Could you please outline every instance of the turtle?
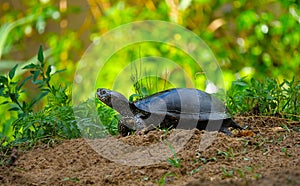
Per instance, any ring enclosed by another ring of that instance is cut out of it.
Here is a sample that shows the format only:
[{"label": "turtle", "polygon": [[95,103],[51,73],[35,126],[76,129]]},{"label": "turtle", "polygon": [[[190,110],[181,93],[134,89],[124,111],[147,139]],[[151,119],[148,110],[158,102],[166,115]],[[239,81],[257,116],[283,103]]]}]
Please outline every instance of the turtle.
[{"label": "turtle", "polygon": [[103,88],[98,88],[96,94],[97,98],[105,104],[118,112],[121,117],[118,123],[118,131],[123,136],[127,136],[133,131],[149,131],[156,128],[165,128],[169,129],[173,128],[188,129],[196,128],[200,130],[215,131],[219,131],[229,135],[232,133],[227,129],[230,127],[237,129],[244,129],[236,123],[232,118],[224,104],[214,96],[210,94],[194,88],[174,88],[162,91],[140,99],[130,102],[125,96],[118,92]]}]

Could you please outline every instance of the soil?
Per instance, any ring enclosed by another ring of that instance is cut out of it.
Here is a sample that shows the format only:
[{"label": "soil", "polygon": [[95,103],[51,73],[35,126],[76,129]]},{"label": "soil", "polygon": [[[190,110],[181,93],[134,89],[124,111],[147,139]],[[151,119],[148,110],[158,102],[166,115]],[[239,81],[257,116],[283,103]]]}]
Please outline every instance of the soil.
[{"label": "soil", "polygon": [[[186,185],[190,186],[203,185],[300,185],[300,122],[290,122],[281,118],[269,117],[248,116],[246,117],[236,117],[235,120],[242,126],[248,126],[248,131],[232,131],[233,136],[227,136],[222,133],[209,133],[195,129],[191,131],[173,130],[168,133],[161,131],[152,131],[146,134],[137,134],[125,137],[118,136],[101,139],[88,140],[83,138],[79,139],[66,140],[52,145],[39,145],[27,152],[16,152],[11,158],[15,161],[9,166],[0,166],[0,185],[7,185],[160,185]],[[177,143],[166,143],[171,139]],[[189,136],[185,142],[180,140]],[[121,148],[120,144],[130,148]],[[156,153],[159,148],[161,153]],[[159,146],[163,144],[168,147]],[[143,148],[148,150],[142,152]]]}]

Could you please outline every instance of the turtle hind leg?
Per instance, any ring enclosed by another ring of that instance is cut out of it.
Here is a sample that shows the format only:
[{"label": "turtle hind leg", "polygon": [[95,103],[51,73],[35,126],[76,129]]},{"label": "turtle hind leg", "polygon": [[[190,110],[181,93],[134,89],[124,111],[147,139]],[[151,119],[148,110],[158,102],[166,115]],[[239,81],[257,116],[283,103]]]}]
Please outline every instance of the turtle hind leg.
[{"label": "turtle hind leg", "polygon": [[243,130],[245,128],[243,128],[234,121],[233,119],[229,118],[227,120],[226,118],[223,122],[223,125],[221,126],[226,127],[231,127],[235,129],[239,129]]},{"label": "turtle hind leg", "polygon": [[229,136],[231,136],[231,133],[229,129],[227,128],[232,127],[234,129],[238,129],[242,130],[244,129],[240,126],[234,121],[230,118],[224,120],[222,125],[219,131],[223,132],[224,133]]},{"label": "turtle hind leg", "polygon": [[225,134],[229,136],[231,136],[231,133],[227,127],[221,127],[219,131],[224,133]]}]

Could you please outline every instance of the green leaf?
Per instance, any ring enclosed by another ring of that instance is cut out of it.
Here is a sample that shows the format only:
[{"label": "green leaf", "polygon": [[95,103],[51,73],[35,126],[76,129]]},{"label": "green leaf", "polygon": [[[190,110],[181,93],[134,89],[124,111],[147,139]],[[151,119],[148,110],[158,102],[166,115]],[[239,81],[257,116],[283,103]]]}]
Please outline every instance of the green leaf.
[{"label": "green leaf", "polygon": [[42,45],[40,45],[38,53],[38,60],[42,65],[43,68],[44,62],[43,49]]},{"label": "green leaf", "polygon": [[66,69],[61,69],[63,70],[58,70],[53,73],[53,75],[58,73],[66,71]]},{"label": "green leaf", "polygon": [[33,81],[35,82],[40,73],[40,70],[38,70],[34,72],[33,77]]},{"label": "green leaf", "polygon": [[22,69],[34,69],[39,67],[40,66],[32,63],[30,64],[29,64],[23,67]]},{"label": "green leaf", "polygon": [[141,95],[139,94],[132,94],[131,96],[130,94],[129,100],[130,102],[134,101],[134,98],[137,97],[141,97]]},{"label": "green leaf", "polygon": [[291,132],[287,125],[286,126],[283,122],[281,125],[282,129],[283,127],[287,132]]},{"label": "green leaf", "polygon": [[50,77],[50,75],[52,68],[51,70],[51,65],[49,65],[46,72],[46,77]]},{"label": "green leaf", "polygon": [[8,84],[12,85],[16,85],[18,83],[13,81],[12,81]]},{"label": "green leaf", "polygon": [[0,95],[2,95],[2,91],[3,92],[5,88],[3,84],[1,85],[0,83]]},{"label": "green leaf", "polygon": [[9,94],[6,90],[4,93],[4,88],[2,88],[4,87],[0,88],[0,96],[1,96],[5,98],[9,98]]},{"label": "green leaf", "polygon": [[149,92],[146,87],[142,87],[141,90],[142,95],[144,96],[148,96],[149,94]]},{"label": "green leaf", "polygon": [[0,76],[0,83],[7,84],[8,82],[8,78],[4,76]]},{"label": "green leaf", "polygon": [[51,90],[48,88],[42,88],[41,91],[46,91],[50,92]]},{"label": "green leaf", "polygon": [[37,85],[38,85],[38,84],[42,86],[44,82],[43,80],[36,80],[32,82]]},{"label": "green leaf", "polygon": [[17,63],[9,72],[9,78],[12,79],[14,77],[16,69],[17,69],[18,65]]},{"label": "green leaf", "polygon": [[9,111],[19,111],[21,109],[18,107],[13,107],[8,110]]},{"label": "green leaf", "polygon": [[22,117],[26,116],[26,113],[23,112],[18,114],[18,118],[22,118]]},{"label": "green leaf", "polygon": [[235,81],[231,84],[236,85],[243,87],[247,87],[248,85],[248,83],[244,81]]},{"label": "green leaf", "polygon": [[9,101],[5,101],[0,104],[1,105],[3,105],[9,103]]},{"label": "green leaf", "polygon": [[257,13],[253,10],[245,10],[247,11],[243,11],[237,18],[237,28],[240,30],[245,30],[243,29],[247,30],[250,29],[257,23],[259,19]]},{"label": "green leaf", "polygon": [[25,114],[33,111],[32,107],[29,103],[28,105],[24,100],[22,103],[21,109],[22,107],[22,110]]},{"label": "green leaf", "polygon": [[48,94],[50,92],[44,92],[40,94],[36,99],[31,102],[30,107],[31,107],[40,100]]}]

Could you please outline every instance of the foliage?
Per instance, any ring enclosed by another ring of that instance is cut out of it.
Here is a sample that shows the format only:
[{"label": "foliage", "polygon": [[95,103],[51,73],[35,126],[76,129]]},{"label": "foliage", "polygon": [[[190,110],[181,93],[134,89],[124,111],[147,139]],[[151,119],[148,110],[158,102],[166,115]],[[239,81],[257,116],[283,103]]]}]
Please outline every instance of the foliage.
[{"label": "foliage", "polygon": [[223,171],[222,178],[226,178],[230,177],[237,176],[243,179],[243,181],[247,182],[246,176],[250,176],[252,178],[257,179],[261,177],[261,174],[259,173],[255,173],[255,169],[257,169],[257,167],[253,166],[246,166],[239,168],[235,168],[228,170],[224,167],[221,167],[222,173]]},{"label": "foliage", "polygon": [[[265,76],[278,78],[281,82],[282,79],[290,79],[294,76],[299,77],[296,73],[299,69],[299,57],[298,44],[300,39],[299,20],[299,7],[295,0],[289,1],[238,1],[184,1],[150,1],[151,6],[145,6],[141,0],[134,3],[126,1],[111,3],[110,6],[102,11],[103,15],[98,21],[98,25],[93,34],[94,39],[101,36],[106,31],[116,27],[122,24],[138,20],[149,19],[156,19],[174,22],[179,24],[189,29],[201,37],[209,46],[215,54],[224,73],[226,82],[230,82],[236,77],[242,77],[246,75],[262,80]],[[192,65],[179,51],[159,45],[150,47],[146,46],[142,47],[143,57],[150,53],[170,59],[182,66],[186,64]],[[115,60],[120,64],[128,62],[132,60],[130,55],[121,55]],[[125,15],[126,19],[121,19],[121,15]],[[286,74],[281,72],[288,71],[292,73]],[[135,59],[141,56],[136,55]]]},{"label": "foliage", "polygon": [[[119,118],[119,117],[118,113],[109,107],[102,103],[99,99],[95,98],[96,99],[89,99],[75,107],[74,110],[76,118],[77,124],[77,125],[81,131],[84,137],[91,139],[105,137],[110,134],[111,135],[116,135],[118,132],[117,126]],[[94,109],[97,108],[97,110]]]},{"label": "foliage", "polygon": [[[63,34],[60,35],[61,31],[56,28],[63,28],[63,23],[67,24],[66,17],[71,14],[79,11],[79,7],[75,7],[61,8],[58,2],[37,0],[32,0],[28,1],[6,1],[0,3],[0,21],[1,25],[0,30],[0,59],[3,58],[0,62],[0,69],[1,73],[10,68],[16,64],[28,64],[27,60],[32,57],[35,53],[31,46],[38,47],[42,42],[47,48],[46,52],[48,57],[48,61],[53,67],[74,69],[74,56],[77,53],[72,50],[79,50],[81,43],[76,32],[71,29],[66,29]],[[72,71],[68,71],[62,75],[66,80],[70,80],[73,73]],[[73,59],[70,60],[71,56]],[[70,77],[69,79],[66,75]]]},{"label": "foliage", "polygon": [[226,168],[222,167],[222,171],[223,173],[222,178],[233,177],[233,172],[234,174],[233,170],[226,170]]},{"label": "foliage", "polygon": [[226,158],[224,159],[234,159],[235,158],[235,154],[233,149],[230,147],[229,146],[227,151],[224,151],[218,150],[217,154],[218,156],[222,156]]},{"label": "foliage", "polygon": [[180,168],[181,166],[181,161],[183,161],[179,158],[177,156],[176,152],[174,148],[169,142],[165,141],[165,142],[168,146],[170,150],[173,154],[173,158],[168,158],[167,163],[168,163],[173,166],[177,168]]},{"label": "foliage", "polygon": [[138,70],[137,68],[139,67],[135,66],[134,65],[132,76],[131,74],[131,79],[133,83],[133,91],[134,93],[129,97],[129,101],[134,101],[135,99],[139,99],[150,95],[162,90],[166,90],[168,88],[174,88],[167,82],[170,80],[166,79],[168,78],[164,79],[157,76],[161,76],[164,74],[156,74],[159,75],[154,77],[148,76],[144,77],[140,77],[141,69],[143,68],[141,63],[139,63],[140,68]]},{"label": "foliage", "polygon": [[[8,53],[11,49],[14,42],[19,39],[24,38],[29,31],[32,30],[32,26],[35,25],[36,29],[39,33],[45,32],[46,22],[49,18],[56,19],[59,14],[57,7],[50,5],[40,4],[36,4],[28,14],[23,16],[22,19],[14,20],[18,11],[12,8],[8,13],[5,7],[10,6],[6,3],[3,3],[3,8],[5,13],[7,13],[1,21],[0,34],[1,35],[0,42],[0,60],[3,53]],[[20,27],[25,29],[21,31]]]},{"label": "foliage", "polygon": [[[61,71],[52,72],[51,65],[46,66],[43,54],[43,50],[41,46],[38,53],[38,64],[29,64],[22,69],[28,69],[31,75],[30,75],[22,80],[15,81],[14,78],[17,65],[9,72],[8,77],[4,76],[0,76],[0,95],[7,100],[1,104],[8,104],[12,107],[7,111],[15,111],[18,113],[18,117],[12,124],[14,131],[14,137],[17,142],[31,141],[35,143],[38,140],[43,140],[49,138],[54,138],[59,137],[68,139],[80,136],[80,132],[77,128],[72,108],[70,104],[71,100],[67,88],[60,86],[62,85],[56,86],[50,83],[52,76]],[[30,80],[40,91],[39,95],[31,100],[27,101],[23,100],[21,94],[27,91],[22,87]],[[46,95],[48,99],[48,104],[42,109],[36,112],[34,110],[34,106],[42,100]]]},{"label": "foliage", "polygon": [[[71,104],[71,93],[68,87],[52,84],[52,76],[64,70],[58,70],[54,72],[51,65],[46,65],[42,47],[40,47],[37,58],[40,63],[27,65],[22,68],[28,71],[31,74],[23,79],[17,80],[15,76],[15,73],[19,65],[17,65],[9,71],[8,76],[0,75],[0,96],[6,100],[1,104],[9,106],[8,112],[17,112],[17,117],[14,121],[10,120],[7,125],[4,125],[0,134],[4,140],[0,145],[5,145],[12,139],[8,139],[10,136],[8,134],[10,122],[12,123],[14,143],[30,142],[33,144],[39,141],[44,141],[50,139],[62,138],[65,139],[80,137],[82,133],[81,133],[80,129],[84,131],[88,130],[89,137],[100,137],[107,134],[116,135],[117,133],[118,114],[110,108],[105,107],[105,105],[97,99],[88,100],[85,102],[75,107],[77,119],[75,117],[73,112],[74,110]],[[38,96],[30,100],[24,100],[22,95],[27,91],[23,86],[30,81],[40,90]],[[47,99],[47,104],[41,109],[36,110],[34,107],[39,105],[45,96]],[[90,111],[97,106],[97,112]],[[93,126],[98,130],[94,130]],[[101,131],[97,129],[102,128]]]},{"label": "foliage", "polygon": [[101,121],[102,126],[103,125],[110,135],[114,135],[118,134],[118,122],[120,118],[119,119],[119,114],[114,110],[112,108],[108,107],[97,98],[94,100],[96,101],[97,113],[97,117],[99,117]]},{"label": "foliage", "polygon": [[157,181],[158,186],[162,186],[166,184],[168,176],[169,177],[176,177],[176,175],[174,173],[170,172],[166,173]]},{"label": "foliage", "polygon": [[[34,54],[28,46],[27,37],[35,44],[43,43],[53,51],[47,61],[58,68],[65,67],[69,70],[64,75],[65,82],[72,80],[76,65],[75,64],[89,44],[109,30],[126,23],[143,20],[161,20],[173,22],[191,30],[203,39],[215,54],[224,73],[225,82],[230,82],[237,77],[242,77],[246,75],[262,80],[265,76],[278,78],[280,82],[283,78],[290,80],[293,76],[300,77],[296,73],[299,69],[299,57],[298,44],[300,39],[299,14],[299,7],[296,0],[286,1],[261,0],[247,1],[218,1],[214,0],[206,1],[192,1],[188,0],[176,1],[161,1],[151,0],[146,3],[142,0],[132,1],[127,0],[121,1],[109,1],[95,0],[83,2],[84,6],[78,6],[76,1],[70,1],[64,9],[58,2],[51,1],[31,0],[14,3],[2,2],[0,21],[5,34],[1,33],[1,39],[5,38],[5,44],[1,44],[3,53],[2,59],[13,60],[16,52],[23,60]],[[143,55],[117,55],[115,61],[121,66],[141,57],[152,55],[168,58],[184,67],[190,68],[192,78],[199,70],[192,71],[196,67],[181,52],[162,45],[158,45],[149,47],[146,45],[141,48]],[[110,79],[114,79],[117,73],[112,67],[116,68],[116,63],[112,63],[108,69],[106,74],[109,80],[104,82],[107,87],[112,84]],[[16,25],[8,29],[4,29],[9,24]],[[198,88],[202,88],[202,84],[197,84]],[[18,20],[30,20],[24,22]],[[280,73],[285,71],[292,73]],[[23,22],[17,25],[16,22]],[[8,35],[11,37],[3,37]]]},{"label": "foliage", "polygon": [[232,82],[232,86],[227,92],[227,105],[230,110],[234,113],[252,113],[260,115],[279,115],[290,118],[295,120],[299,120],[300,107],[299,103],[300,81],[298,81],[293,78],[291,81],[285,80],[281,83],[274,79],[267,78],[263,81],[259,81],[252,78],[250,82],[248,82],[243,78],[236,81]]}]

